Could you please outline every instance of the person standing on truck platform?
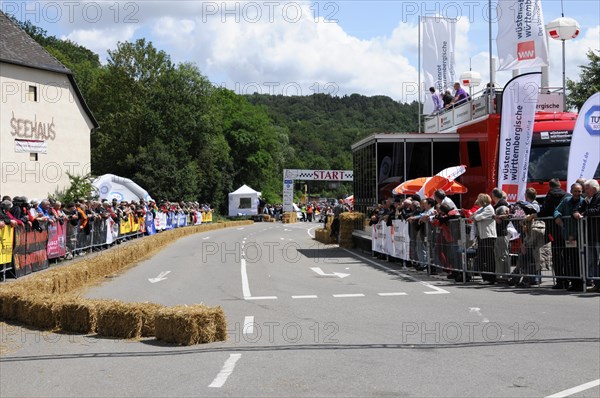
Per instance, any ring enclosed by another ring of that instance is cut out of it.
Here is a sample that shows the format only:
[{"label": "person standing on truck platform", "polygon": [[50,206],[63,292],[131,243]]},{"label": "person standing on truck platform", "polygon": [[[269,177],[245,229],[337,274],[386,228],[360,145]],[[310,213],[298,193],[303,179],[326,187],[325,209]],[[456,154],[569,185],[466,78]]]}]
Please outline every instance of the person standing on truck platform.
[{"label": "person standing on truck platform", "polygon": [[432,115],[434,115],[443,110],[442,100],[439,95],[436,91],[434,87],[430,87],[429,90],[431,94],[434,106],[434,111],[433,109]]},{"label": "person standing on truck platform", "polygon": [[454,97],[450,104],[446,105],[446,109],[459,105],[467,101],[469,97],[465,90],[462,88],[458,82],[454,83],[454,91],[455,89]]}]

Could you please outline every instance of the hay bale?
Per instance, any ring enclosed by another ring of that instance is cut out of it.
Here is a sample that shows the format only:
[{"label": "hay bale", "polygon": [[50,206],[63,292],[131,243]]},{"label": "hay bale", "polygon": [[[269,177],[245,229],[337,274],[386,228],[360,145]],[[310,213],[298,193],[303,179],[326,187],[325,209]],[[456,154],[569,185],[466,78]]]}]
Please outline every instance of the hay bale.
[{"label": "hay bale", "polygon": [[99,335],[108,337],[123,338],[137,338],[141,337],[143,313],[136,304],[128,304],[117,301],[103,301],[98,303],[97,308],[97,323],[96,330]]},{"label": "hay bale", "polygon": [[93,300],[88,300],[68,299],[58,302],[58,309],[59,325],[61,330],[67,332],[82,333],[86,334],[96,332],[97,312],[96,305],[98,304]]},{"label": "hay bale", "polygon": [[215,341],[226,341],[228,336],[227,335],[227,323],[224,311],[221,306],[211,308],[211,313],[213,317],[213,320],[215,324],[216,332],[215,337]]},{"label": "hay bale", "polygon": [[21,289],[6,289],[0,290],[0,318],[4,320],[17,320],[17,309],[19,297],[25,293]]},{"label": "hay bale", "polygon": [[[156,338],[163,341],[180,345],[190,345],[206,343],[217,341],[226,334],[224,323],[224,316],[220,316],[220,312],[203,305],[194,305],[192,306],[179,306],[162,309],[156,314],[155,323]],[[216,321],[222,322],[217,328]]]},{"label": "hay bale", "polygon": [[49,297],[29,295],[21,295],[18,299],[16,305],[16,320],[35,328],[49,330],[53,330],[57,328],[57,308],[54,301]]},{"label": "hay bale", "polygon": [[155,336],[155,319],[158,312],[166,307],[162,305],[148,302],[143,303],[137,303],[137,305],[142,314],[142,322],[141,337],[150,337]]}]

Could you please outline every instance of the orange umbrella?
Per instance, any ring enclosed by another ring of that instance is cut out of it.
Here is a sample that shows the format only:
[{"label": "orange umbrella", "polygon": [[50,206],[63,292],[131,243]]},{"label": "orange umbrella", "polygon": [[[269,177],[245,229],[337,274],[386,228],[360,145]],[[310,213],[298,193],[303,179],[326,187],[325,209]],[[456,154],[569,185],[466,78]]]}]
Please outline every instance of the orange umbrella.
[{"label": "orange umbrella", "polygon": [[419,192],[423,187],[425,197],[431,197],[436,190],[441,189],[448,194],[463,194],[468,191],[467,187],[455,181],[452,181],[445,177],[439,176],[435,176],[431,177],[423,177],[407,181],[399,185],[393,190],[393,194],[400,195],[414,194]]}]

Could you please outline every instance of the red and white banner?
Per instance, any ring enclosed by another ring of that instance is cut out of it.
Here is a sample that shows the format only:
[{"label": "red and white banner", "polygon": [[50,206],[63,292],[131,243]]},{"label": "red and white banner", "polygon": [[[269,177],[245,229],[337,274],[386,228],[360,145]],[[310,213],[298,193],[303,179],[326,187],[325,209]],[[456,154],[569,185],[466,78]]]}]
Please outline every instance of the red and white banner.
[{"label": "red and white banner", "polygon": [[536,107],[541,81],[541,72],[534,72],[517,76],[508,82],[503,91],[500,130],[498,176],[498,187],[507,193],[507,202],[514,203],[524,199],[527,181],[529,161]]},{"label": "red and white banner", "polygon": [[592,179],[600,163],[600,91],[590,97],[584,104],[581,109],[578,116],[572,136],[569,155],[569,160],[567,178],[567,187],[570,187],[579,178]]},{"label": "red and white banner", "polygon": [[440,17],[421,17],[423,25],[423,43],[422,47],[423,61],[423,72],[425,87],[425,98],[423,112],[425,114],[430,114],[434,110],[429,88],[434,87],[439,95],[446,89],[450,89],[456,80],[455,75],[455,57],[454,53],[456,34],[456,20]]},{"label": "red and white banner", "polygon": [[44,154],[47,153],[47,142],[43,140],[35,140],[19,139],[15,139],[15,153],[40,153]]},{"label": "red and white banner", "polygon": [[541,0],[498,0],[497,10],[498,20],[497,48],[498,50],[499,66],[498,70],[510,70],[534,67],[548,66],[548,57],[547,40],[541,4]]}]

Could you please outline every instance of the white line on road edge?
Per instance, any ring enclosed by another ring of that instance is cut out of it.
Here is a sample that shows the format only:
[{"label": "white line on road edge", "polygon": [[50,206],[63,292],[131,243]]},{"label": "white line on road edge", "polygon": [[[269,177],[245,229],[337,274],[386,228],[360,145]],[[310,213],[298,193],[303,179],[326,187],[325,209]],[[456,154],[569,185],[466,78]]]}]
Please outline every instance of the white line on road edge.
[{"label": "white line on road edge", "polygon": [[586,390],[600,385],[600,379],[597,379],[597,380],[586,383],[566,390],[547,396],[546,398],[560,398],[567,397],[569,396]]},{"label": "white line on road edge", "polygon": [[432,285],[429,283],[418,279],[406,274],[400,272],[384,265],[378,263],[360,255],[349,250],[343,247],[343,250],[376,266],[396,274],[402,277],[410,280],[416,282],[418,282],[427,287],[436,291],[431,292],[423,292],[426,294],[449,294],[450,292],[436,286]]},{"label": "white line on road edge", "polygon": [[310,231],[311,231],[319,227],[320,226],[316,226],[311,228],[307,230],[306,230],[308,235],[312,238],[314,239],[315,237],[315,235],[311,235]]},{"label": "white line on road edge", "polygon": [[297,296],[292,296],[292,299],[305,299],[314,298],[318,298],[318,296],[316,295],[295,295]]},{"label": "white line on road edge", "polygon": [[365,295],[361,293],[357,294],[333,294],[333,297],[336,298],[342,298],[359,297],[364,297]]},{"label": "white line on road edge", "polygon": [[251,294],[249,287],[247,272],[246,267],[246,260],[242,258],[241,261],[241,271],[242,287],[244,299],[250,298]]},{"label": "white line on road edge", "polygon": [[403,296],[408,294],[404,292],[395,292],[393,293],[378,293],[379,296]]},{"label": "white line on road edge", "polygon": [[211,388],[219,388],[223,386],[227,380],[227,379],[232,373],[235,367],[236,362],[241,358],[241,354],[230,354],[229,358],[226,361],[223,367],[219,373],[208,387]]},{"label": "white line on road edge", "polygon": [[244,320],[243,333],[244,334],[253,334],[254,330],[254,316],[246,316]]}]

